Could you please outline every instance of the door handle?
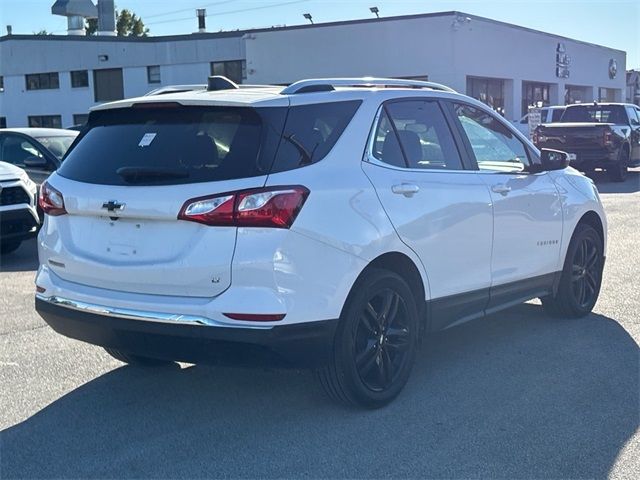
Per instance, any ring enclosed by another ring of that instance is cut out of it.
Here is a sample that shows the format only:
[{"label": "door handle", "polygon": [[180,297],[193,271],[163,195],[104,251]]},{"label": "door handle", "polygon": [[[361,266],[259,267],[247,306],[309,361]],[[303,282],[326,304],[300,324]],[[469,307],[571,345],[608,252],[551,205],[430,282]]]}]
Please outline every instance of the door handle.
[{"label": "door handle", "polygon": [[499,194],[506,195],[511,191],[511,187],[507,185],[503,184],[496,184],[498,185],[493,185],[491,188],[492,191]]},{"label": "door handle", "polygon": [[392,186],[392,192],[395,194],[401,194],[408,198],[419,192],[419,186],[415,184],[403,183],[401,184]]}]

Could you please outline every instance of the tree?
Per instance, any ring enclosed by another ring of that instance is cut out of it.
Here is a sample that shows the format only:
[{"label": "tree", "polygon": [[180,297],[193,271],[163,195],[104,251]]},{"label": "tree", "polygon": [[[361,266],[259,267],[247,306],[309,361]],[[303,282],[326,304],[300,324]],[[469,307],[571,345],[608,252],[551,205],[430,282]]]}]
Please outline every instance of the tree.
[{"label": "tree", "polygon": [[[149,29],[145,27],[144,23],[141,18],[127,9],[123,9],[119,13],[116,9],[116,32],[118,36],[147,36],[149,32]],[[93,35],[97,32],[98,24],[97,19],[87,19],[86,24],[86,35]]]},{"label": "tree", "polygon": [[53,35],[53,34],[49,32],[45,29],[43,29],[37,32],[33,32],[34,35]]}]

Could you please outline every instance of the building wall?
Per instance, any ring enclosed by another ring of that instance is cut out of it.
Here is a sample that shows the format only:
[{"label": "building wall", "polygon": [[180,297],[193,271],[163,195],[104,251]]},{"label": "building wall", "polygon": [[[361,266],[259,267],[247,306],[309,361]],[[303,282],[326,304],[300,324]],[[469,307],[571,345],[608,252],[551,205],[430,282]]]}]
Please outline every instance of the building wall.
[{"label": "building wall", "polygon": [[451,19],[447,16],[378,22],[342,24],[303,29],[279,30],[245,35],[247,59],[247,83],[289,83],[304,78],[335,76],[381,76],[402,77],[427,75],[435,80],[451,81],[456,73],[450,60],[453,54],[452,33],[450,27]]},{"label": "building wall", "polygon": [[[45,37],[25,36],[3,37],[0,42],[0,73],[4,78],[4,92],[0,93],[0,117],[7,117],[7,126],[26,126],[28,115],[62,115],[62,125],[72,125],[72,115],[85,113],[95,104],[92,69],[123,68],[124,97],[137,96],[164,85],[206,83],[212,61],[246,60],[247,83],[268,83],[285,84],[304,78],[358,76],[419,77],[446,84],[463,93],[467,93],[467,77],[502,79],[505,114],[510,120],[518,119],[524,112],[522,107],[523,83],[533,81],[549,84],[550,104],[564,104],[565,86],[572,85],[587,102],[598,98],[600,88],[610,89],[616,101],[624,101],[626,58],[625,52],[456,12],[444,13],[238,32],[138,39],[103,37]],[[60,89],[26,91],[25,74],[59,71]],[[563,44],[566,55],[570,56],[569,78],[561,79],[556,76],[556,51],[559,43]],[[70,88],[71,70],[89,70],[89,87]],[[148,84],[146,66],[160,65],[161,84]],[[618,73],[614,79],[609,78],[609,63],[612,59],[617,63]],[[108,56],[107,62],[99,59],[104,55]]]},{"label": "building wall", "polygon": [[[311,29],[278,30],[245,35],[247,59],[248,83],[288,83],[299,79],[326,76],[361,76],[366,75],[399,77],[428,75],[429,80],[446,84],[465,94],[468,76],[495,78],[504,80],[504,92],[507,117],[519,118],[523,113],[521,103],[523,81],[550,83],[551,104],[564,104],[565,84],[576,85],[588,91],[590,100],[597,99],[599,87],[616,89],[616,101],[624,101],[626,56],[625,52],[468,15],[452,12],[445,15],[390,19],[377,22],[321,26]],[[571,60],[569,78],[561,79],[556,76],[556,50],[560,42]],[[610,79],[608,73],[610,59],[616,60],[618,72],[615,79]]]},{"label": "building wall", "polygon": [[[66,37],[60,40],[46,39],[10,39],[0,42],[0,74],[4,79],[4,92],[0,92],[0,117],[6,117],[8,127],[27,126],[29,115],[62,115],[62,126],[73,125],[73,115],[87,113],[90,108],[97,104],[94,99],[93,69],[123,68],[124,97],[139,96],[164,85],[181,84],[204,84],[210,72],[210,62],[245,59],[243,39],[240,34],[234,36],[173,41],[149,41],[95,40],[91,38],[70,39]],[[25,74],[59,72],[59,89],[26,90]],[[71,88],[70,70],[89,70],[89,87]],[[146,66],[160,65],[161,83],[148,84]],[[108,61],[99,60],[102,55],[108,55]]]},{"label": "building wall", "polygon": [[[455,46],[454,61],[456,71],[466,75],[509,79],[513,84],[510,113],[516,118],[525,113],[521,111],[520,102],[523,82],[538,82],[552,84],[550,104],[555,105],[564,105],[565,86],[572,85],[591,92],[585,101],[598,100],[598,88],[607,88],[616,89],[616,101],[624,101],[623,92],[625,82],[626,52],[530,30],[469,16],[470,21],[464,22],[455,30],[454,39]],[[556,73],[556,51],[560,43],[570,59],[568,78],[557,78]],[[617,65],[617,76],[613,79],[609,78],[609,63],[613,58]],[[459,86],[460,92],[465,90]]]}]

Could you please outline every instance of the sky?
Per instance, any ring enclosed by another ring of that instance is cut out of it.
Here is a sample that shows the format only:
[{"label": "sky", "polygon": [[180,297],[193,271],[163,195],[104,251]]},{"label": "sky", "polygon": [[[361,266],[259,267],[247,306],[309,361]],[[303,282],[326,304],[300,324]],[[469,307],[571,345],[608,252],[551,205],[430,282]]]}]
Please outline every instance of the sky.
[{"label": "sky", "polygon": [[[197,27],[195,8],[207,8],[207,30],[212,31],[256,28],[307,23],[302,14],[310,13],[315,23],[366,18],[373,16],[368,7],[377,6],[381,16],[390,16],[456,10],[622,50],[627,51],[627,68],[640,68],[640,0],[407,0],[193,0],[116,0],[116,7],[131,10],[140,16],[149,28],[151,35],[162,35],[192,33]],[[51,15],[50,8],[55,0],[0,0],[0,21],[1,35],[6,33],[5,25],[12,25],[14,34],[29,34],[43,29],[58,34],[64,34],[66,30],[66,18]]]}]

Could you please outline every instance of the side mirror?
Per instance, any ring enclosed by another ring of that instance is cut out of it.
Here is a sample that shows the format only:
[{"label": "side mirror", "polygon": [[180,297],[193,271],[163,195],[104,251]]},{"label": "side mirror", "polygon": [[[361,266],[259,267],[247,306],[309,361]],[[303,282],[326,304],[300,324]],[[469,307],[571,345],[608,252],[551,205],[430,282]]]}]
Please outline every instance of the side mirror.
[{"label": "side mirror", "polygon": [[569,166],[570,162],[569,155],[565,152],[557,150],[542,148],[541,153],[540,159],[541,159],[540,171],[546,171],[561,170]]},{"label": "side mirror", "polygon": [[44,157],[30,156],[24,160],[24,164],[26,167],[44,169],[48,166],[48,162]]}]

